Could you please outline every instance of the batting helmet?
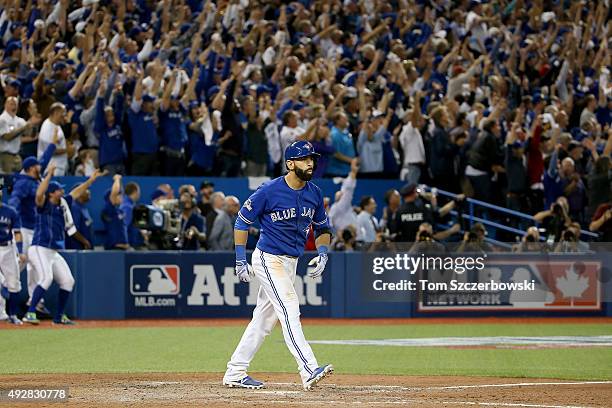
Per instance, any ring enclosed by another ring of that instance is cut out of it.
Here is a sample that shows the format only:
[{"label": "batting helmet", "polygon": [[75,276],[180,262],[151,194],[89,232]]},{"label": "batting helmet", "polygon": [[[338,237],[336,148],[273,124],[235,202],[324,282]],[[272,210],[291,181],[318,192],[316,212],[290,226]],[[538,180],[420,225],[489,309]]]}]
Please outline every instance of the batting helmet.
[{"label": "batting helmet", "polygon": [[307,141],[296,141],[291,144],[286,148],[285,153],[285,160],[290,160],[303,158],[311,156],[314,158],[320,157],[320,154],[316,153],[311,143]]}]

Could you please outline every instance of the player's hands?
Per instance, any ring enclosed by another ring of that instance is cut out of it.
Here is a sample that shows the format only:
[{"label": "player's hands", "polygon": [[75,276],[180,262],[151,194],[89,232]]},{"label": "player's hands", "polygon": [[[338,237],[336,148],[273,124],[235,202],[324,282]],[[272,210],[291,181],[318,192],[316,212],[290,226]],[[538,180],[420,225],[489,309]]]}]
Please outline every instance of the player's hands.
[{"label": "player's hands", "polygon": [[107,175],[108,174],[108,170],[105,170],[103,171],[99,169],[95,169],[90,178],[94,181],[99,178]]},{"label": "player's hands", "polygon": [[328,256],[326,253],[322,253],[310,260],[307,266],[315,266],[314,270],[308,270],[308,274],[311,278],[315,278],[321,276],[325,268],[326,264],[328,260]]},{"label": "player's hands", "polygon": [[54,175],[56,168],[56,164],[54,163],[50,163],[47,168],[47,172],[46,174],[51,177]]},{"label": "player's hands", "polygon": [[27,259],[26,255],[22,254],[19,254],[18,256],[18,260],[21,265],[25,265],[27,261]]},{"label": "player's hands", "polygon": [[238,261],[237,259],[235,267],[235,273],[238,277],[241,282],[250,282],[254,274],[253,268],[244,260]]}]

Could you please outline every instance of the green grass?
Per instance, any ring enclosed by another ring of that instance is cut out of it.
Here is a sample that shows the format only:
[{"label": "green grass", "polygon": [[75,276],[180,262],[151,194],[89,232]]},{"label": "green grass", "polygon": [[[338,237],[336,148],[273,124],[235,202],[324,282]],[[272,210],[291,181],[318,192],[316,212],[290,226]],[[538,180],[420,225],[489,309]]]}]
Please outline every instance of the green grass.
[{"label": "green grass", "polygon": [[[7,373],[150,372],[222,372],[245,327],[204,327],[158,328],[25,329],[0,331],[0,373]],[[500,376],[595,380],[612,380],[612,348],[520,349],[470,349],[313,345],[313,349],[320,363],[333,362],[339,373],[370,374]],[[612,335],[612,326],[601,324],[522,325],[516,324],[494,324],[460,325],[433,324],[419,325],[305,326],[305,334],[309,340],[340,339],[368,339],[464,336],[489,336]],[[296,364],[285,345],[278,326],[261,348],[251,366],[251,371],[296,372]]]}]

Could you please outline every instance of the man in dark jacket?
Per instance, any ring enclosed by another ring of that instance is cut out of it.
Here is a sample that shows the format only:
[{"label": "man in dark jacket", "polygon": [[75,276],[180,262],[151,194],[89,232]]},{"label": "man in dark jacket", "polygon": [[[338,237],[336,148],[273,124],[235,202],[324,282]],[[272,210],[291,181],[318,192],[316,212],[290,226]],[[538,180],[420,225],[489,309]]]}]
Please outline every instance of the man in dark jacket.
[{"label": "man in dark jacket", "polygon": [[465,173],[472,185],[474,192],[474,198],[482,201],[491,202],[491,179],[494,173],[504,172],[505,170],[502,165],[504,159],[503,152],[499,143],[500,129],[496,119],[491,119],[486,121],[483,127],[483,131],[478,138],[471,149],[468,153],[468,165]]},{"label": "man in dark jacket", "polygon": [[451,140],[448,130],[450,121],[447,110],[444,106],[436,107],[431,113],[431,116],[434,121],[435,127],[431,141],[430,148],[430,169],[433,177],[432,184],[437,187],[445,191],[458,192],[459,188],[459,184],[454,167],[455,160],[460,148],[460,144],[466,139]]}]

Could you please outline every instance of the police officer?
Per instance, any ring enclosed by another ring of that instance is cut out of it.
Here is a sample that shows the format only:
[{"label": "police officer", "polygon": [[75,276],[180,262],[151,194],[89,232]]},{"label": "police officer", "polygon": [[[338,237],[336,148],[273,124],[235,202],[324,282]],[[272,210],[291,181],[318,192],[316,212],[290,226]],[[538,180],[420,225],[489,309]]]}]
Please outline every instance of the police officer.
[{"label": "police officer", "polygon": [[418,195],[416,183],[408,183],[401,188],[400,193],[404,201],[395,215],[395,224],[397,229],[396,242],[414,242],[420,225],[424,222],[432,224],[434,219],[431,204],[426,202]]},{"label": "police officer", "polygon": [[[437,200],[435,194],[430,194],[430,201],[427,201],[418,194],[416,183],[408,183],[400,189],[400,194],[403,198],[404,202],[395,215],[395,225],[397,229],[396,242],[415,242],[421,223],[427,223],[433,225],[436,217],[443,217],[456,207],[456,201],[450,201],[440,209],[437,209]],[[452,227],[444,231],[437,232],[432,236],[437,240],[442,240],[447,238],[460,230],[459,224],[454,224]],[[463,200],[464,195],[458,195],[457,200]]]}]

